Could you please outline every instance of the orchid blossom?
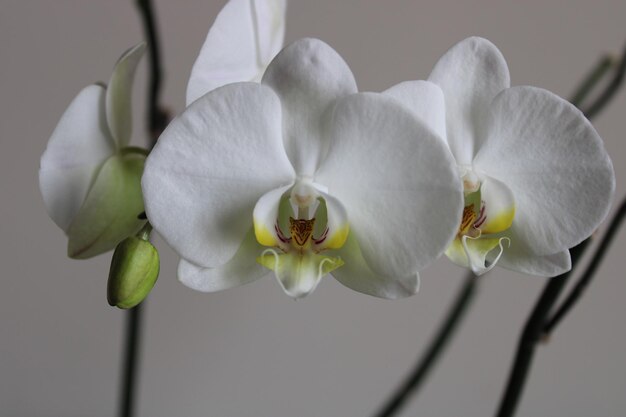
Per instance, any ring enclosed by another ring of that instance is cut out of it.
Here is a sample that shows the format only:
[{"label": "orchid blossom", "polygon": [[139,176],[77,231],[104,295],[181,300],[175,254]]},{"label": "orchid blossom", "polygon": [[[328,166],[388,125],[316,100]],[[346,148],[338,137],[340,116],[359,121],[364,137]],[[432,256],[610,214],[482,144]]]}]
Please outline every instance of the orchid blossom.
[{"label": "orchid blossom", "polygon": [[601,139],[590,123],[576,107],[549,91],[529,86],[511,87],[507,65],[499,50],[487,40],[474,37],[462,41],[447,52],[436,65],[427,81],[411,81],[399,84],[386,91],[420,116],[445,142],[454,156],[464,185],[465,206],[456,238],[446,252],[449,259],[462,266],[470,267],[475,274],[482,274],[497,264],[509,269],[540,276],[554,276],[571,269],[571,262],[568,250],[589,236],[607,215],[615,188],[613,168]]},{"label": "orchid blossom", "polygon": [[68,236],[68,256],[75,258],[88,258],[112,249],[123,239],[139,230],[145,221],[136,217],[144,211],[140,183],[145,157],[141,150],[127,146],[131,136],[131,91],[136,68],[145,48],[145,44],[140,44],[126,51],[116,64],[108,86],[97,84],[86,87],[77,95],[63,115],[54,131],[42,156],[39,174],[40,187],[46,208],[51,218]]},{"label": "orchid blossom", "polygon": [[418,288],[418,272],[442,254],[454,237],[463,202],[462,187],[454,162],[446,147],[419,119],[391,98],[375,93],[357,93],[356,83],[348,66],[332,48],[317,39],[302,39],[285,48],[270,64],[260,84],[247,82],[226,85],[200,97],[168,126],[147,160],[142,182],[147,214],[153,226],[182,258],[178,268],[179,280],[193,289],[209,292],[230,288],[261,278],[273,270],[284,291],[293,298],[303,297],[315,289],[323,276],[330,273],[343,284],[359,292],[385,298],[396,298],[414,294]]},{"label": "orchid blossom", "polygon": [[230,0],[219,13],[210,29],[192,70],[187,89],[187,105],[215,88],[234,82],[247,81],[260,81],[267,66],[282,47],[284,39],[286,6],[286,0]]}]

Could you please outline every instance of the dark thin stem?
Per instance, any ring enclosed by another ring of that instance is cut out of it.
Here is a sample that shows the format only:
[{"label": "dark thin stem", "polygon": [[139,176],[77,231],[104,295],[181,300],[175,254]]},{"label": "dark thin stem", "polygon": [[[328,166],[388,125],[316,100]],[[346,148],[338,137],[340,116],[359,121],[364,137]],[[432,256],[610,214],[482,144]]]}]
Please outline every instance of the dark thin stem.
[{"label": "dark thin stem", "polygon": [[127,311],[126,326],[126,345],[123,369],[124,369],[120,401],[120,408],[119,413],[120,417],[133,417],[135,409],[135,393],[137,386],[137,379],[136,377],[138,365],[138,361],[141,339],[141,323],[142,303]]},{"label": "dark thin stem", "polygon": [[[136,4],[141,15],[149,52],[150,65],[149,78],[149,88],[147,102],[147,122],[150,135],[150,147],[151,149],[169,121],[169,117],[159,104],[159,98],[161,89],[162,75],[160,52],[160,47],[153,8],[151,0],[137,0]],[[119,409],[119,417],[133,417],[136,406],[136,393],[138,382],[139,355],[141,340],[141,321],[142,303],[128,311],[125,338],[125,352]]]},{"label": "dark thin stem", "polygon": [[[519,341],[515,359],[513,363],[506,388],[500,403],[497,417],[509,417],[513,416],[524,388],[528,373],[529,372],[537,343],[545,337],[544,331],[549,315],[563,290],[568,279],[589,243],[590,239],[587,239],[580,244],[570,250],[572,261],[572,269],[566,273],[549,280],[527,321]],[[626,48],[611,81],[595,101],[584,113],[590,119],[606,106],[615,95],[623,80],[625,69]],[[574,97],[578,102],[583,101],[585,96]],[[592,88],[586,88],[586,95],[590,92]],[[599,79],[594,80],[596,84]]]},{"label": "dark thin stem", "polygon": [[136,0],[136,4],[142,17],[143,25],[148,47],[150,64],[150,72],[149,87],[147,103],[147,117],[149,130],[153,146],[169,121],[169,116],[165,110],[159,105],[162,80],[162,73],[161,58],[159,36],[156,27],[156,23],[154,11],[151,0]]},{"label": "dark thin stem", "polygon": [[583,293],[593,278],[598,267],[601,263],[607,251],[620,228],[622,222],[626,216],[626,199],[624,199],[619,209],[612,219],[607,231],[595,252],[587,268],[570,293],[546,324],[543,329],[544,337],[547,337],[567,314],[580,298]]},{"label": "dark thin stem", "polygon": [[603,79],[605,74],[615,65],[615,59],[610,55],[606,55],[600,59],[595,67],[590,72],[585,80],[580,85],[576,91],[572,96],[570,102],[579,108],[582,102],[589,94],[598,83],[599,81]]},{"label": "dark thin stem", "polygon": [[412,373],[407,378],[385,405],[376,415],[378,417],[389,417],[395,414],[403,405],[408,398],[417,391],[424,379],[435,364],[447,345],[471,301],[474,295],[478,278],[471,273],[468,273],[447,315],[428,348],[418,362]]},{"label": "dark thin stem", "polygon": [[626,46],[625,46],[619,61],[619,63],[610,82],[596,100],[583,111],[586,117],[590,119],[596,115],[608,104],[619,89],[624,79],[624,76],[626,72]]},{"label": "dark thin stem", "polygon": [[521,334],[513,367],[511,371],[505,392],[502,398],[497,417],[509,417],[513,415],[519,401],[534,354],[537,343],[542,337],[545,320],[562,291],[572,271],[589,243],[589,238],[570,250],[572,261],[572,270],[549,280],[538,300]]}]

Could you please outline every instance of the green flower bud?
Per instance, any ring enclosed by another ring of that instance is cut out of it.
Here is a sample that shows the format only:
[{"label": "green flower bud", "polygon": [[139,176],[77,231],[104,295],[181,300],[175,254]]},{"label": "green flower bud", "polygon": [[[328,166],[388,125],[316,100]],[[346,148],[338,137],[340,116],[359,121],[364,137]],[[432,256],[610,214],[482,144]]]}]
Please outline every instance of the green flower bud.
[{"label": "green flower bud", "polygon": [[112,258],[108,281],[107,294],[108,304],[123,309],[132,308],[144,300],[153,287],[158,277],[159,271],[159,256],[157,250],[148,240],[137,237],[128,237],[117,245]]}]

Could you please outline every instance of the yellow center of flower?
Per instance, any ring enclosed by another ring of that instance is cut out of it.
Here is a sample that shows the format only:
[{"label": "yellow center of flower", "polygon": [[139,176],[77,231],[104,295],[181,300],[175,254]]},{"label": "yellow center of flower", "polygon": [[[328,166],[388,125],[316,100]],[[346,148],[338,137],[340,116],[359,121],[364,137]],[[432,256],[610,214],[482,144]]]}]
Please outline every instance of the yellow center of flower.
[{"label": "yellow center of flower", "polygon": [[509,244],[509,238],[502,234],[508,230],[512,225],[515,213],[515,206],[512,194],[506,185],[492,178],[487,178],[480,176],[467,167],[463,177],[465,203],[456,238],[446,252],[447,256],[454,262],[462,266],[470,267],[475,274],[481,274],[492,268],[503,253],[503,244]]},{"label": "yellow center of flower", "polygon": [[259,243],[267,247],[257,259],[258,263],[273,271],[286,292],[295,298],[301,297],[313,290],[322,277],[343,265],[343,260],[337,256],[329,256],[323,252],[341,248],[347,239],[349,228],[348,223],[337,222],[337,218],[330,218],[334,221],[329,221],[330,215],[337,215],[337,210],[333,211],[328,202],[310,180],[304,179],[296,182],[288,195],[283,195],[279,204],[278,215],[270,232],[269,224],[255,220],[255,234]]}]

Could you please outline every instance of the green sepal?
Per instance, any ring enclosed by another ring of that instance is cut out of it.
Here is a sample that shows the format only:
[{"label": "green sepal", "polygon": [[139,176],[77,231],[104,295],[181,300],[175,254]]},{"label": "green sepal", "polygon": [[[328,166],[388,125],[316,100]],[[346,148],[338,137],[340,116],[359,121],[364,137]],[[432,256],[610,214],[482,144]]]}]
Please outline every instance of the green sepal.
[{"label": "green sepal", "polygon": [[157,250],[149,241],[136,237],[128,237],[117,246],[112,258],[107,287],[107,300],[110,305],[123,309],[128,309],[135,306],[145,299],[153,287],[158,277],[159,271],[159,256]]},{"label": "green sepal", "polygon": [[137,153],[115,154],[107,160],[100,169],[93,183],[81,208],[67,230],[68,238],[68,257],[78,259],[86,259],[111,250],[126,237],[134,234],[145,224],[145,220],[138,219],[138,215],[144,211],[143,199],[141,189],[141,176],[143,171],[145,156]]}]

